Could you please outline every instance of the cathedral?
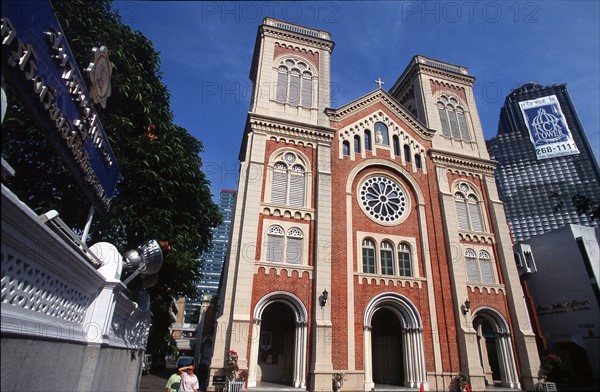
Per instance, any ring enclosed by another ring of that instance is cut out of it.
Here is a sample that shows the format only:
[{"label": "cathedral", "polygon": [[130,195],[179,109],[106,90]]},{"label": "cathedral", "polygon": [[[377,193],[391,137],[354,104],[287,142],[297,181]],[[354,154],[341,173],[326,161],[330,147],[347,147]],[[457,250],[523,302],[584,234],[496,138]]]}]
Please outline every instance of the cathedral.
[{"label": "cathedral", "polygon": [[290,390],[331,391],[333,374],[342,373],[343,391],[385,390],[385,385],[436,391],[459,390],[458,374],[469,375],[471,390],[484,390],[487,386],[534,390],[540,362],[514,258],[510,234],[494,180],[495,162],[489,159],[473,93],[474,78],[467,68],[416,55],[388,92],[381,87],[338,108],[330,108],[330,59],[334,45],[329,33],[265,17],[258,30],[250,74],[253,85],[252,98],[240,150],[241,171],[231,235],[231,245],[223,273],[210,368],[210,384],[223,369],[230,349],[239,354],[239,368],[248,371],[246,386],[249,390],[274,383]]}]

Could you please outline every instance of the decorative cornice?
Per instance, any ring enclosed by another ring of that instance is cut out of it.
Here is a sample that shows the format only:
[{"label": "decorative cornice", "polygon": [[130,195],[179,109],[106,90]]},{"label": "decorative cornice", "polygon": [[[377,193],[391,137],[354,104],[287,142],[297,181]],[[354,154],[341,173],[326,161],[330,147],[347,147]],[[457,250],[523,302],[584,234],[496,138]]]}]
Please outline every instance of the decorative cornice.
[{"label": "decorative cornice", "polygon": [[444,151],[436,150],[431,149],[430,152],[431,158],[436,166],[444,166],[453,169],[484,173],[492,176],[496,168],[496,163],[495,161],[473,157],[449,153]]},{"label": "decorative cornice", "polygon": [[481,294],[485,293],[490,294],[500,294],[505,295],[505,286],[502,284],[466,284],[471,293],[477,293]]},{"label": "decorative cornice", "polygon": [[397,114],[415,133],[419,134],[424,138],[430,140],[436,132],[427,128],[421,124],[388,93],[381,89],[378,89],[348,104],[337,109],[326,109],[325,112],[331,121],[339,122],[349,117],[358,111],[368,107],[379,101],[383,103],[386,107]]},{"label": "decorative cornice", "polygon": [[317,37],[313,37],[285,30],[276,27],[262,24],[261,27],[261,31],[264,37],[280,38],[284,39],[288,41],[293,42],[300,44],[307,45],[332,52],[334,46],[334,42],[326,39],[322,39]]},{"label": "decorative cornice", "polygon": [[276,217],[281,217],[300,220],[312,220],[314,215],[314,210],[310,209],[296,209],[288,207],[268,204],[266,203],[261,203],[261,207],[263,208],[262,213],[265,215]]},{"label": "decorative cornice", "polygon": [[440,69],[422,64],[419,64],[419,73],[427,75],[437,77],[441,77],[444,79],[450,80],[472,86],[475,80],[475,78],[471,76],[458,74],[452,72],[448,72]]},{"label": "decorative cornice", "polygon": [[263,275],[269,275],[273,270],[277,277],[281,276],[281,272],[285,272],[285,274],[288,278],[292,278],[294,272],[296,272],[299,280],[300,279],[304,278],[306,273],[308,276],[308,280],[312,279],[313,267],[309,266],[289,264],[287,263],[280,263],[276,264],[272,262],[260,261],[255,261],[254,268],[254,274],[260,273],[260,270],[263,269]]},{"label": "decorative cornice", "polygon": [[307,141],[317,141],[331,143],[333,139],[335,130],[330,128],[315,126],[316,127],[307,126],[307,124],[296,123],[282,120],[270,117],[262,116],[250,113],[248,117],[248,130],[261,131],[268,134],[286,137],[292,136]]},{"label": "decorative cornice", "polygon": [[358,284],[362,285],[362,284],[378,286],[386,286],[408,288],[417,288],[421,289],[423,284],[427,282],[427,278],[413,277],[404,277],[381,275],[376,275],[360,273],[354,273],[358,280]]},{"label": "decorative cornice", "polygon": [[483,244],[495,244],[495,239],[493,234],[489,234],[472,232],[464,232],[459,232],[459,237],[461,241]]}]

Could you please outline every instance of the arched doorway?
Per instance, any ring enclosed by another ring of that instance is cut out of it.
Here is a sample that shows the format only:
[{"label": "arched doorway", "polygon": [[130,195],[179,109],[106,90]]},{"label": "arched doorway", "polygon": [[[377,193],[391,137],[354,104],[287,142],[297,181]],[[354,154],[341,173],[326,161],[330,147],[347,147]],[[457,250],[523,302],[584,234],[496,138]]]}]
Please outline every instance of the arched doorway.
[{"label": "arched doorway", "polygon": [[426,377],[422,332],[422,320],[416,308],[412,302],[403,296],[395,293],[383,293],[373,298],[368,304],[365,310],[364,325],[364,361],[365,379],[364,390],[372,390],[376,383],[407,386],[417,388],[422,385],[428,389]]},{"label": "arched doorway", "polygon": [[261,325],[261,330],[259,340],[259,350],[257,362],[259,371],[257,375],[257,381],[264,381],[278,383],[288,385],[293,385],[293,367],[295,327],[295,319],[291,309],[285,304],[281,302],[275,302],[267,306],[262,314]]},{"label": "arched doorway", "polygon": [[484,373],[486,385],[495,385],[516,388],[520,388],[520,384],[517,377],[516,368],[508,326],[504,318],[492,309],[482,309],[475,314],[473,321],[473,326],[477,333],[477,342],[479,354],[480,365]]},{"label": "arched doorway", "polygon": [[281,291],[271,293],[264,297],[256,304],[253,323],[249,367],[248,387],[254,387],[260,382],[268,382],[293,386],[297,388],[305,388],[306,384],[307,311],[300,299],[291,293]]},{"label": "arched doorway", "polygon": [[386,308],[380,308],[373,314],[371,335],[372,343],[373,375],[373,381],[375,384],[398,385],[403,385],[404,380],[403,361],[402,355],[403,351],[402,342],[402,327],[397,315],[391,310]]}]

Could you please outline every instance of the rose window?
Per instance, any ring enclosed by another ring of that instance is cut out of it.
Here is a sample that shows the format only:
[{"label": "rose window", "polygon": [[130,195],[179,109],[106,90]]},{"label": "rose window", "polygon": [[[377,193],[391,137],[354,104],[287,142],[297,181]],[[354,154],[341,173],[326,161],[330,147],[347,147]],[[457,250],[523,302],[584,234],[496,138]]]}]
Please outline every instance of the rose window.
[{"label": "rose window", "polygon": [[401,219],[407,210],[407,197],[400,185],[390,178],[381,176],[376,176],[368,179],[364,182],[360,188],[359,197],[361,206],[367,215],[374,220],[385,223],[392,223]]}]

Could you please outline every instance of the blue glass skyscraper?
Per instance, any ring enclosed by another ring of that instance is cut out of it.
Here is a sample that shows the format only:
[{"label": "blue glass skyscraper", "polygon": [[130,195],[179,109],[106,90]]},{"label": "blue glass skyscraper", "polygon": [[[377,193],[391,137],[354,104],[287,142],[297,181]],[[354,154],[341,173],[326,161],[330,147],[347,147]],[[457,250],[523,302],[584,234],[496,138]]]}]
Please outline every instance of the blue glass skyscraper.
[{"label": "blue glass skyscraper", "polygon": [[[195,301],[191,299],[187,301],[186,308],[186,319],[190,316],[195,308],[199,306],[201,297],[205,295],[215,296],[218,291],[223,266],[229,247],[229,241],[236,197],[236,191],[232,190],[222,190],[220,194],[219,204],[219,208],[223,218],[223,223],[213,230],[213,236],[210,249],[201,255],[198,261],[200,263],[201,275],[200,281],[196,285],[198,290],[199,298]],[[195,322],[198,320],[189,320],[189,322]]]},{"label": "blue glass skyscraper", "polygon": [[[497,161],[496,180],[500,198],[504,204],[506,215],[514,241],[520,241],[572,223],[587,226],[598,226],[600,222],[584,214],[578,214],[572,202],[573,196],[580,195],[596,200],[600,197],[600,170],[565,84],[542,86],[536,83],[528,83],[509,93],[501,110],[497,136],[486,143],[491,157]],[[562,201],[562,208],[555,208]]]}]

